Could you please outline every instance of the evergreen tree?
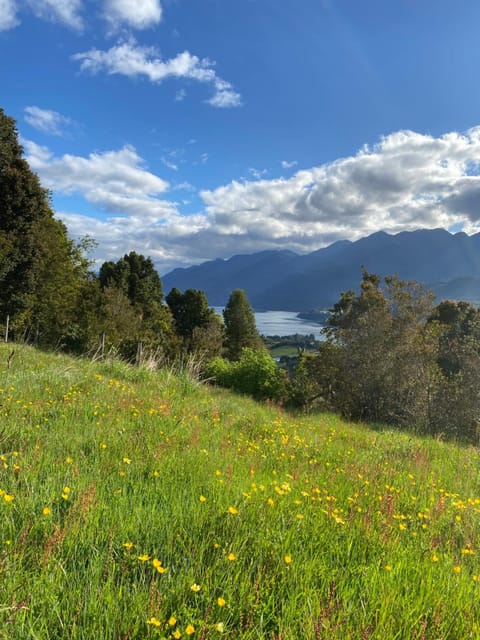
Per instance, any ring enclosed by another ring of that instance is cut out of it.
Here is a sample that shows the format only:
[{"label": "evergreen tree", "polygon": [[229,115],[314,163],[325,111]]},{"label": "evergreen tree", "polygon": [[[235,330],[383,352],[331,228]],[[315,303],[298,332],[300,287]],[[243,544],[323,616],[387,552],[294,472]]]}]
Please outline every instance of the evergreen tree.
[{"label": "evergreen tree", "polygon": [[244,290],[236,289],[231,294],[223,313],[225,326],[226,348],[227,359],[236,360],[240,358],[243,348],[248,347],[255,349],[266,349],[257,330],[256,326],[254,313]]},{"label": "evergreen tree", "polygon": [[85,263],[79,260],[79,251],[68,237],[65,226],[55,218],[50,205],[48,192],[42,187],[38,178],[30,169],[23,156],[23,150],[19,143],[15,122],[0,109],[0,319],[10,316],[13,337],[29,337],[42,344],[60,344],[68,333],[75,313],[75,306],[82,278],[86,277]]},{"label": "evergreen tree", "polygon": [[102,330],[107,334],[108,346],[119,348],[122,355],[130,359],[134,357],[139,343],[148,349],[170,352],[172,333],[172,320],[168,307],[163,304],[163,293],[161,281],[151,259],[133,251],[116,262],[106,261],[100,268],[99,281],[103,296],[102,312],[103,312]]},{"label": "evergreen tree", "polygon": [[381,278],[364,270],[359,295],[351,291],[343,294],[334,308],[326,330],[327,342],[321,345],[317,370],[320,385],[315,392],[348,417],[363,420],[414,425],[427,429],[430,422],[431,407],[438,384],[440,373],[437,365],[438,335],[435,326],[427,326],[427,319],[432,314],[434,296],[417,283],[401,281],[396,277],[385,277],[383,287]]},{"label": "evergreen tree", "polygon": [[186,349],[189,351],[196,349],[194,343],[196,340],[198,348],[204,341],[204,336],[210,334],[217,344],[218,340],[218,322],[215,318],[215,314],[213,310],[209,308],[208,301],[204,292],[200,290],[188,289],[183,293],[174,287],[167,296],[166,301],[172,313],[177,334],[181,338]]},{"label": "evergreen tree", "polygon": [[109,287],[114,287],[119,289],[126,295],[130,302],[145,319],[157,315],[162,306],[163,295],[162,284],[159,276],[150,257],[146,258],[140,254],[132,251],[117,262],[106,262],[100,267],[99,278],[102,288]]}]

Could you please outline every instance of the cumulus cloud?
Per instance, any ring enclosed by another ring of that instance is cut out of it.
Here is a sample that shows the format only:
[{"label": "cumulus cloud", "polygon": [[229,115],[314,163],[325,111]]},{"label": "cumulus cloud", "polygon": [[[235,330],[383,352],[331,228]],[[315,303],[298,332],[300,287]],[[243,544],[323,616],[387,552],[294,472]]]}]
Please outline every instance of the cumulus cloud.
[{"label": "cumulus cloud", "polygon": [[17,18],[17,8],[15,0],[0,0],[0,31],[7,30],[14,28],[19,22]]},{"label": "cumulus cloud", "polygon": [[63,135],[64,128],[72,123],[70,119],[53,110],[47,110],[34,106],[29,106],[24,109],[26,122],[36,129],[47,134],[59,136]]},{"label": "cumulus cloud", "polygon": [[79,30],[83,29],[83,21],[81,16],[82,0],[28,0],[28,3],[36,16],[40,18],[62,23],[72,28]]},{"label": "cumulus cloud", "polygon": [[231,107],[241,105],[240,95],[234,91],[232,85],[218,77],[213,67],[214,63],[208,59],[201,59],[187,51],[180,53],[172,59],[162,60],[157,50],[153,47],[146,47],[138,45],[134,39],[129,39],[119,43],[107,50],[94,49],[73,55],[72,59],[79,62],[81,70],[96,74],[102,72],[112,75],[122,75],[130,78],[139,77],[145,77],[153,83],[158,83],[169,78],[182,78],[208,84],[214,88],[215,94],[207,102],[216,107]]},{"label": "cumulus cloud", "polygon": [[159,0],[105,0],[104,5],[104,15],[108,22],[115,28],[125,25],[137,29],[144,29],[154,26],[160,22],[162,17],[162,9]]},{"label": "cumulus cloud", "polygon": [[[84,7],[84,0],[25,0],[21,2],[14,0],[0,0],[0,31],[10,29],[18,25],[17,13],[20,9],[25,10],[29,9],[39,18],[55,22],[59,22],[77,30],[83,30],[84,22],[81,14]],[[124,27],[141,30],[157,25],[162,20],[162,9],[160,0],[103,0],[103,16],[113,31]]]},{"label": "cumulus cloud", "polygon": [[173,215],[178,215],[175,203],[160,199],[159,195],[167,191],[169,183],[145,169],[143,161],[134,148],[128,145],[117,151],[108,151],[101,153],[92,153],[87,157],[67,155],[56,157],[47,148],[27,140],[21,140],[26,152],[26,157],[32,169],[40,175],[43,184],[54,192],[70,195],[80,195],[103,212],[125,215],[138,221],[148,219],[155,222],[167,219]]},{"label": "cumulus cloud", "polygon": [[62,214],[72,233],[81,235],[89,232],[99,240],[103,256],[119,255],[130,248],[152,255],[161,274],[179,265],[270,248],[287,248],[301,252],[312,251],[341,238],[356,239],[379,230],[393,233],[420,228],[462,228],[469,233],[480,231],[480,127],[461,134],[455,132],[436,137],[401,130],[385,137],[372,147],[365,146],[357,154],[306,170],[298,171],[289,178],[248,181],[234,181],[217,189],[200,191],[203,209],[193,216],[181,216],[176,203],[158,198],[167,188],[167,183],[146,171],[136,151],[130,147],[82,158],[67,156],[55,159],[45,147],[28,147],[29,158],[45,185],[54,190],[81,193],[92,203],[99,204],[112,215],[105,221],[72,214]]},{"label": "cumulus cloud", "polygon": [[207,213],[224,233],[233,233],[241,227],[258,238],[264,237],[266,243],[276,238],[277,243],[292,248],[312,249],[334,239],[342,237],[356,238],[381,229],[392,232],[422,227],[449,227],[458,222],[471,227],[480,217],[480,176],[472,175],[468,168],[478,163],[480,156],[480,127],[463,134],[453,133],[437,138],[408,131],[401,131],[385,137],[374,147],[364,147],[354,156],[341,159],[329,164],[298,172],[288,179],[241,183],[234,181],[230,184],[215,190],[202,192]]},{"label": "cumulus cloud", "polygon": [[285,160],[281,161],[281,167],[285,169],[292,168],[298,164],[298,163],[296,160],[292,161],[288,161]]}]

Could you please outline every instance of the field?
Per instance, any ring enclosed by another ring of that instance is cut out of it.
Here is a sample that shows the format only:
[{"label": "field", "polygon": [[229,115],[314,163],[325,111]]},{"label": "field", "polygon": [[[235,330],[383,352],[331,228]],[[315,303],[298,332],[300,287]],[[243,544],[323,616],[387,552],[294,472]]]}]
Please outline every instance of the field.
[{"label": "field", "polygon": [[152,373],[113,362],[95,364],[19,347],[7,369],[8,344],[0,347],[0,639],[46,639],[119,640],[153,638],[312,640],[327,639],[438,640],[480,638],[480,464],[479,450],[346,423],[335,416],[297,417],[220,390],[212,390],[189,379],[185,374]]}]

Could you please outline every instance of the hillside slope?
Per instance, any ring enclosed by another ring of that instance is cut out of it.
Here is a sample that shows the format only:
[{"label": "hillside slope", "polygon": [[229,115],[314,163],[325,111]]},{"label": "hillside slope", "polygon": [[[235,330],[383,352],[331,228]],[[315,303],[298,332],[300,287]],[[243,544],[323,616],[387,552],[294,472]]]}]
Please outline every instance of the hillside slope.
[{"label": "hillside slope", "polygon": [[0,473],[0,636],[7,638],[114,640],[121,638],[162,638],[309,639],[462,638],[478,637],[480,614],[478,554],[480,499],[479,451],[348,424],[329,414],[304,419],[166,372],[152,373],[113,362],[96,364],[18,347],[10,369],[5,367],[10,345],[0,345],[1,468]]}]

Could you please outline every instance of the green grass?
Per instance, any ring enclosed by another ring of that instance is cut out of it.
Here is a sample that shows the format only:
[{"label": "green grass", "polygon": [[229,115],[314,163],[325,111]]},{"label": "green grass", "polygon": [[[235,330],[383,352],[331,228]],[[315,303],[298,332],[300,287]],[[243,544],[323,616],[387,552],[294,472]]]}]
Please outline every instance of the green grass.
[{"label": "green grass", "polygon": [[269,350],[272,357],[277,358],[275,357],[287,356],[291,357],[298,356],[299,351],[297,347],[292,345],[280,345],[273,347]]},{"label": "green grass", "polygon": [[10,369],[6,369],[7,345],[0,345],[0,639],[35,639],[130,640],[136,638],[327,639],[454,639],[479,638],[480,610],[480,461],[477,449],[347,424],[332,414],[303,419],[220,390],[212,390],[166,371],[155,374],[116,363],[95,364],[19,347]]}]

